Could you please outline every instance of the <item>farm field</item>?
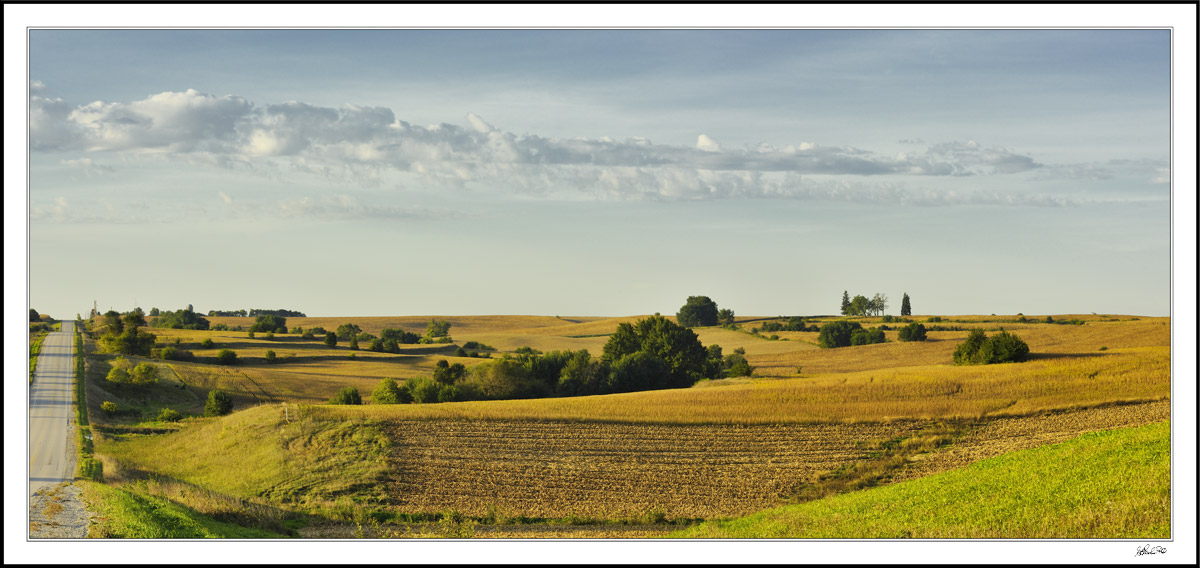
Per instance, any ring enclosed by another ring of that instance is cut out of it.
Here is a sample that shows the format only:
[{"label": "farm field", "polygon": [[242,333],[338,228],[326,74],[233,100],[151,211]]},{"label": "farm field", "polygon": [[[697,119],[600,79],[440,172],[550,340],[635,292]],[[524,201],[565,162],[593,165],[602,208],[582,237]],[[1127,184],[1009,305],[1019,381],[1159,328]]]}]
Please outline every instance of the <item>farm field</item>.
[{"label": "farm field", "polygon": [[[121,395],[104,388],[105,355],[89,362],[89,399],[98,427],[97,447],[109,483],[125,487],[150,477],[204,489],[208,501],[247,503],[290,519],[285,535],[313,537],[638,538],[663,535],[700,522],[738,517],[790,502],[823,501],[837,495],[958,470],[984,459],[1064,441],[1089,432],[1147,424],[1170,419],[1170,319],[1075,315],[1084,325],[1010,324],[999,318],[955,317],[942,324],[963,330],[931,332],[931,342],[901,343],[888,331],[889,343],[820,350],[803,333],[781,332],[779,341],[728,329],[700,328],[697,333],[704,344],[718,343],[728,352],[742,346],[755,371],[751,377],[703,381],[691,388],[579,397],[373,406],[368,395],[382,377],[428,376],[438,359],[475,365],[482,359],[447,356],[466,341],[479,341],[504,352],[520,347],[579,349],[569,341],[597,341],[596,356],[616,324],[636,318],[489,317],[452,319],[453,345],[405,345],[402,354],[355,352],[314,341],[249,339],[244,332],[161,330],[160,343],[178,337],[184,348],[211,337],[214,349],[196,349],[196,362],[153,362],[164,371],[156,388],[180,412],[200,414],[205,392],[216,387],[235,392],[235,414],[220,418],[190,418],[172,425],[152,421],[161,402],[122,399],[122,404],[145,407],[141,414],[103,417],[97,400]],[[951,354],[973,326],[992,330],[1001,325],[1028,341],[1033,357],[1025,363],[958,367],[950,364]],[[288,325],[335,327],[344,323],[418,330],[424,318],[304,318],[288,318]],[[364,406],[321,404],[345,385],[364,393]],[[220,347],[238,351],[239,364],[225,367],[208,361]],[[270,347],[281,357],[273,365],[257,358]]]}]

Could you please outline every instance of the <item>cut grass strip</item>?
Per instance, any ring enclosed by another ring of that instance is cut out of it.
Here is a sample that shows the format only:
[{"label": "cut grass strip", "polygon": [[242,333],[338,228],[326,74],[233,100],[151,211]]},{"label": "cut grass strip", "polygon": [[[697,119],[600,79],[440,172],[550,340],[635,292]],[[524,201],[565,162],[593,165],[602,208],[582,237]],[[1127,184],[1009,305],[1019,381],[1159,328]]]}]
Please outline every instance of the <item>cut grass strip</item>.
[{"label": "cut grass strip", "polygon": [[1066,442],[1006,454],[939,475],[797,505],[774,508],[734,520],[708,522],[668,536],[679,538],[974,538],[1170,538],[1170,425],[1169,421],[1139,427],[1090,433]]}]

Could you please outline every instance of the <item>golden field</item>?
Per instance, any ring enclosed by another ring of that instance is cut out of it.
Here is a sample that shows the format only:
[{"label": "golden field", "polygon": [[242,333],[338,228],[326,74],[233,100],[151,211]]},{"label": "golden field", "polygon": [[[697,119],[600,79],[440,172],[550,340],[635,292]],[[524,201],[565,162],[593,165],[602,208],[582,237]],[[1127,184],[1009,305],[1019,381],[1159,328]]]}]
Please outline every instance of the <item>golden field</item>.
[{"label": "golden field", "polygon": [[[212,387],[236,392],[238,413],[221,419],[187,419],[177,432],[148,436],[98,433],[97,452],[112,463],[114,482],[150,473],[205,488],[222,496],[284,510],[315,511],[328,522],[300,532],[312,536],[344,535],[358,514],[393,515],[375,535],[430,536],[421,526],[394,520],[397,515],[461,513],[475,537],[638,537],[663,533],[683,522],[740,515],[773,506],[803,488],[832,483],[814,495],[915,478],[959,468],[987,457],[1064,440],[1091,431],[1146,424],[1170,418],[1170,318],[1055,316],[1085,320],[1084,326],[1005,322],[1012,317],[956,316],[935,325],[1009,330],[1029,343],[1032,359],[1023,363],[962,367],[949,364],[955,346],[968,331],[933,331],[928,342],[902,343],[888,330],[889,343],[836,349],[817,349],[815,333],[779,332],[780,341],[713,327],[696,330],[703,344],[719,343],[727,353],[740,346],[755,369],[753,377],[704,381],[691,388],[571,398],[370,406],[369,394],[380,378],[428,375],[439,358],[470,365],[483,360],[452,357],[455,346],[474,339],[505,352],[526,345],[542,350],[588,348],[596,357],[618,323],[639,318],[450,317],[454,345],[411,345],[399,354],[374,353],[290,337],[248,339],[245,333],[151,329],[164,342],[177,337],[200,358],[195,362],[157,362],[171,388],[201,396]],[[288,318],[288,327],[355,323],[372,334],[387,326],[421,332],[428,317],[412,318]],[[348,384],[364,394],[365,406],[332,406],[319,403]],[[222,347],[238,351],[240,364],[226,368],[204,361]],[[228,325],[247,325],[250,318],[210,318]],[[271,348],[282,359],[271,365],[261,358]],[[204,337],[215,341],[211,350],[193,348]],[[355,480],[337,473],[354,463]],[[825,481],[832,471],[859,474]],[[878,325],[878,318],[859,318],[865,326]]]}]

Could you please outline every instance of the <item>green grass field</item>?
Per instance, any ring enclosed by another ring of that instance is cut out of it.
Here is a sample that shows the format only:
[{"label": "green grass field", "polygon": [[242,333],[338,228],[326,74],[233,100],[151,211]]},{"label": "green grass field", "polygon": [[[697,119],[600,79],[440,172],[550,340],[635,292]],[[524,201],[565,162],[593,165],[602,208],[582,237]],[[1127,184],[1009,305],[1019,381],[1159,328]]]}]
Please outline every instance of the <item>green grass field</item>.
[{"label": "green grass field", "polygon": [[954,471],[884,487],[840,495],[808,503],[765,510],[736,520],[709,522],[669,535],[678,538],[823,538],[895,539],[904,538],[1022,538],[1170,538],[1170,422],[1161,422],[1146,426],[1086,434],[1067,442],[1004,454]]}]

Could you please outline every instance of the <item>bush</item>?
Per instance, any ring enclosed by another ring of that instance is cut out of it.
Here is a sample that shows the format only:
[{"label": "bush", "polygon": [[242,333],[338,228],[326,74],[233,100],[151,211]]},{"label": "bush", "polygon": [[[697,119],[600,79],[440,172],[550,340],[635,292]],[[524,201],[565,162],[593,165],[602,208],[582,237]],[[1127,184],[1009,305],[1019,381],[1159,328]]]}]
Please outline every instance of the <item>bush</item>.
[{"label": "bush", "polygon": [[732,377],[751,376],[754,368],[748,362],[742,354],[735,352],[725,357],[725,361],[726,373],[728,377]]},{"label": "bush", "polygon": [[842,321],[841,320],[822,325],[818,338],[818,343],[821,348],[832,348],[843,347],[851,345],[853,335],[855,331],[863,329],[861,325],[855,322]]},{"label": "bush", "polygon": [[329,400],[329,404],[350,405],[361,405],[362,401],[361,396],[356,387],[346,387],[342,389]]},{"label": "bush", "polygon": [[180,413],[170,408],[164,408],[159,412],[158,420],[164,422],[178,422],[182,417]]},{"label": "bush", "polygon": [[989,339],[982,330],[972,330],[968,336],[967,340],[957,346],[954,355],[954,362],[959,365],[978,364],[989,364],[1024,361],[1027,357],[1029,352],[1028,345],[1017,336],[1001,331]]},{"label": "bush", "polygon": [[135,366],[130,374],[130,379],[133,384],[153,384],[158,383],[157,368],[147,363],[142,363]]},{"label": "bush", "polygon": [[899,329],[899,340],[903,342],[916,341],[925,341],[927,338],[926,328],[922,324],[916,323],[911,323]]},{"label": "bush", "polygon": [[[402,390],[397,384],[395,379],[384,377],[373,391],[371,400],[372,404],[398,404],[411,402],[412,398],[411,393],[406,388]],[[402,399],[407,395],[407,400]]]},{"label": "bush", "polygon": [[221,349],[217,355],[217,359],[220,364],[227,365],[234,365],[237,359],[237,353],[229,349]]},{"label": "bush", "polygon": [[114,383],[119,383],[126,384],[130,382],[130,375],[125,369],[118,367],[112,367],[106,377],[107,380]]},{"label": "bush", "polygon": [[886,342],[886,337],[883,330],[873,328],[869,330],[863,329],[854,330],[851,335],[851,345],[856,346],[882,343]]},{"label": "bush", "polygon": [[117,413],[118,409],[116,403],[109,401],[104,401],[101,405],[101,409],[106,415],[111,416]]},{"label": "bush", "polygon": [[328,346],[335,347],[338,341],[337,333],[332,332],[326,332],[324,342]]},{"label": "bush", "polygon": [[438,394],[441,389],[440,384],[427,377],[416,377],[407,380],[406,384],[409,388],[415,402],[422,403],[433,403],[438,401]]},{"label": "bush", "polygon": [[227,393],[221,390],[213,390],[208,393],[207,400],[205,406],[204,416],[209,417],[226,415],[231,413],[233,408],[233,401],[231,396]]},{"label": "bush", "polygon": [[932,316],[927,319],[927,322],[934,323],[939,323],[943,321],[943,319],[939,316]]},{"label": "bush", "polygon": [[267,363],[272,363],[276,362],[277,358],[276,353],[272,350],[267,350],[265,354],[265,359]]},{"label": "bush", "polygon": [[302,339],[315,339],[315,337],[312,331],[305,330],[302,334]]},{"label": "bush", "polygon": [[497,351],[494,347],[475,341],[468,341],[463,344],[464,349],[472,350],[489,351]]},{"label": "bush", "polygon": [[229,331],[229,327],[225,324],[221,323],[222,324],[217,324],[212,326],[211,329],[215,331]]},{"label": "bush", "polygon": [[206,338],[200,342],[200,347],[207,349],[214,347],[214,341],[210,338]]},{"label": "bush", "polygon": [[167,346],[158,351],[158,358],[163,360],[180,361],[190,361],[194,359],[193,355],[190,351],[179,349],[173,346]]}]

